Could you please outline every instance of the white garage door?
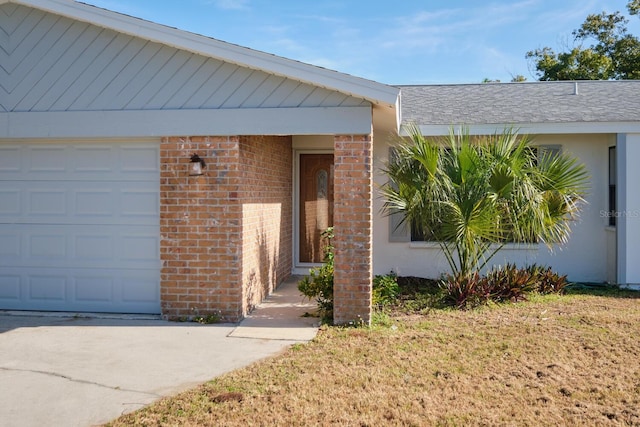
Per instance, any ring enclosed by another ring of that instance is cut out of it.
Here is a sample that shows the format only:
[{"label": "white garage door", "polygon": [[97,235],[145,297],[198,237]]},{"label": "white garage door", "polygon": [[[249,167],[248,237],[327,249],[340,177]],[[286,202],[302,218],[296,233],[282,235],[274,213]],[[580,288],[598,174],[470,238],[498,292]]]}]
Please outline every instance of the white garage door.
[{"label": "white garage door", "polygon": [[118,143],[88,143],[0,143],[0,309],[20,310],[75,311],[133,313],[160,313],[159,198],[159,144],[154,142]]}]

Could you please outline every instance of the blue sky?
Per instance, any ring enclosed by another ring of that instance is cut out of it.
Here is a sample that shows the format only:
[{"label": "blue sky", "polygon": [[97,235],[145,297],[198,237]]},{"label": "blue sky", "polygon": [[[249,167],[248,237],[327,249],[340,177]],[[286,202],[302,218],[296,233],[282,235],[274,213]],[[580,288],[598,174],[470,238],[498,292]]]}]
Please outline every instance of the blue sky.
[{"label": "blue sky", "polygon": [[[572,30],[578,28],[588,14],[619,11],[626,13],[626,0],[316,0],[83,0],[90,4],[266,52],[389,84],[475,83],[487,78],[508,81],[515,75],[523,75],[529,80],[536,80],[525,57],[527,51],[546,46],[560,50],[573,45]],[[640,18],[630,17],[629,28],[633,34],[640,34]]]}]

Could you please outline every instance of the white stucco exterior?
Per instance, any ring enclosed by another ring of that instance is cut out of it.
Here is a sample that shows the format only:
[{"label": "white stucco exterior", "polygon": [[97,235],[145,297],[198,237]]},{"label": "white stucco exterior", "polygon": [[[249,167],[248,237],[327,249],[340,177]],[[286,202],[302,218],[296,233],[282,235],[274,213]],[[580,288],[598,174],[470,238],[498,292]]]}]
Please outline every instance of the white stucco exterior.
[{"label": "white stucco exterior", "polygon": [[[607,250],[611,232],[608,228],[606,215],[602,214],[608,209],[608,147],[616,144],[616,136],[612,134],[584,134],[582,135],[537,135],[532,142],[536,145],[561,145],[563,150],[577,156],[586,166],[590,174],[590,189],[579,220],[572,225],[572,233],[567,245],[550,249],[543,245],[527,245],[506,247],[494,257],[492,264],[497,265],[514,262],[520,265],[533,264],[548,265],[561,274],[566,274],[571,281],[602,282],[611,280],[608,272],[611,268],[612,259],[608,257]],[[384,274],[393,271],[400,275],[436,278],[449,271],[448,265],[438,246],[432,243],[414,242],[389,242],[390,233],[389,218],[380,214],[384,202],[378,193],[374,203],[374,210],[377,214],[374,219],[374,274]],[[387,141],[378,138],[375,142],[376,166],[376,184],[381,185],[386,181],[380,169],[386,160],[389,149]],[[636,199],[634,203],[640,203],[640,199]],[[639,176],[635,182],[640,182]]]}]

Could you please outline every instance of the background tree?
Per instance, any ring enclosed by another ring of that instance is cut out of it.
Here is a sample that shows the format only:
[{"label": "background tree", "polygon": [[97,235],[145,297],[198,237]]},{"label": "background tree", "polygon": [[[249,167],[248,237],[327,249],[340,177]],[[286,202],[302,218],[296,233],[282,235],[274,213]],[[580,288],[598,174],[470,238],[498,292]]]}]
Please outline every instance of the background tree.
[{"label": "background tree", "polygon": [[[535,64],[537,75],[540,81],[563,80],[598,80],[621,79],[640,79],[640,39],[628,32],[627,25],[629,21],[619,11],[610,14],[602,13],[589,15],[579,29],[573,31],[574,41],[579,44],[565,52],[556,53],[552,48],[547,47],[530,51],[525,56]],[[626,5],[630,15],[638,15],[640,11],[640,0],[632,0]],[[593,43],[586,48],[582,45],[590,39]]]},{"label": "background tree", "polygon": [[[525,77],[521,75],[512,75],[510,82],[523,82],[527,81],[526,77]],[[499,83],[502,82],[498,79],[483,78],[482,83]]]},{"label": "background tree", "polygon": [[456,135],[452,130],[447,138],[440,140],[426,139],[416,126],[408,127],[410,138],[401,140],[395,148],[395,153],[384,169],[390,181],[381,189],[385,200],[384,208],[387,214],[399,212],[403,215],[403,224],[412,228],[427,239],[439,243],[455,277],[462,277],[480,270],[508,242],[540,242],[549,245],[566,242],[570,232],[569,223],[578,214],[588,180],[586,168],[575,159],[565,154],[538,153],[536,149],[530,146],[528,138],[510,130],[491,136],[472,138],[466,131]]}]

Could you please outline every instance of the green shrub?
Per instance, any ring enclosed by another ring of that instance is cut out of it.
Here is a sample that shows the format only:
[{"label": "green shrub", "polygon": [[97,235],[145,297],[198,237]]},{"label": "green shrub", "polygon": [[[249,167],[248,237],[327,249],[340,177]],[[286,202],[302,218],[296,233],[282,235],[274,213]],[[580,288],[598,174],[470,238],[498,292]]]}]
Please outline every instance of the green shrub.
[{"label": "green shrub", "polygon": [[398,284],[397,275],[393,272],[386,275],[378,275],[373,278],[372,300],[372,304],[378,307],[382,307],[390,305],[396,302],[400,293],[400,288]]},{"label": "green shrub", "polygon": [[324,264],[320,267],[311,269],[309,276],[305,276],[298,284],[298,288],[302,294],[310,299],[315,298],[318,305],[318,310],[321,320],[325,323],[331,323],[333,319],[333,290],[334,268],[334,258],[332,240],[334,236],[332,226],[322,233],[322,237],[326,242],[324,257]]}]

